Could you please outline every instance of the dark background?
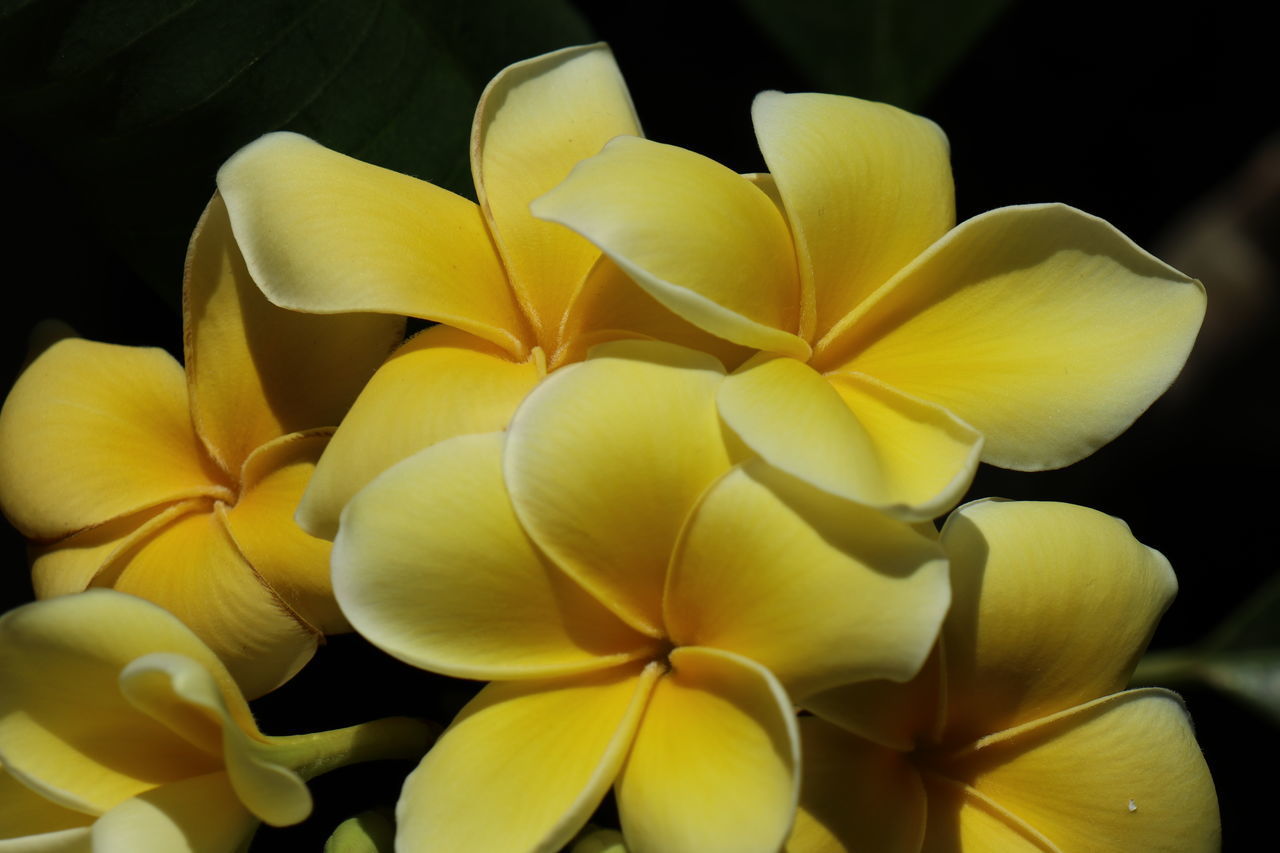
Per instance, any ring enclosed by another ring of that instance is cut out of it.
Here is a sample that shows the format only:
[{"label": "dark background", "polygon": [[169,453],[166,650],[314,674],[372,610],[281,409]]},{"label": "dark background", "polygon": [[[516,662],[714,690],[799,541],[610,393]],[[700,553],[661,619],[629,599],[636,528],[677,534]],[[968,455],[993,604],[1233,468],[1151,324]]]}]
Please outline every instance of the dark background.
[{"label": "dark background", "polygon": [[[1081,502],[1127,520],[1139,538],[1170,557],[1182,590],[1156,636],[1153,650],[1198,642],[1276,571],[1268,494],[1278,470],[1274,422],[1277,264],[1280,260],[1280,142],[1277,138],[1275,39],[1243,2],[1198,3],[1196,13],[1173,12],[1166,6],[1107,2],[1010,3],[931,92],[904,104],[938,122],[950,136],[960,219],[1005,204],[1061,200],[1107,219],[1141,244],[1207,284],[1210,308],[1206,327],[1182,379],[1127,434],[1069,470],[1021,475],[984,467],[971,495]],[[25,357],[27,331],[41,317],[59,317],[91,339],[166,347],[180,356],[181,318],[103,224],[102,203],[61,163],[56,145],[32,126],[29,112],[7,115],[0,141],[0,179],[8,209],[3,235],[4,335],[0,339],[0,383],[11,383]],[[763,170],[748,118],[751,99],[761,89],[838,91],[740,3],[584,2],[574,4],[594,34],[612,44],[649,137],[699,150],[742,172]],[[295,681],[254,705],[267,733],[319,730],[399,712],[445,719],[471,689],[397,664],[351,636],[333,639]],[[1246,849],[1254,837],[1268,837],[1274,788],[1269,773],[1280,757],[1274,725],[1262,715],[1216,693],[1193,687],[1184,691],[1219,791],[1227,850]],[[261,832],[256,849],[316,849],[339,820],[369,806],[393,802],[404,766],[345,769],[315,783],[317,814],[301,828]],[[21,539],[4,529],[0,603],[9,607],[31,597]],[[177,230],[189,230],[214,183],[209,168],[207,189],[171,211]],[[182,242],[170,249],[173,280],[180,279]],[[875,85],[843,94],[885,97]]]}]

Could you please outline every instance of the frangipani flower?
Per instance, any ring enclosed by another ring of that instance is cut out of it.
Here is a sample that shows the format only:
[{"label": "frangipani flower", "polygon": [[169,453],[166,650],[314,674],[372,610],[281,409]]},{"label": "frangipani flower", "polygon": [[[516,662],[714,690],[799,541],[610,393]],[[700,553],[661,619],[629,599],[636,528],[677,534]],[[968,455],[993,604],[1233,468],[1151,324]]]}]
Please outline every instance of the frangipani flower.
[{"label": "frangipani flower", "polygon": [[334,589],[351,623],[373,643],[410,664],[452,676],[493,680],[462,712],[407,781],[398,808],[399,851],[553,851],[566,843],[614,784],[627,844],[639,852],[777,851],[794,815],[797,770],[795,718],[790,698],[863,678],[911,678],[927,653],[948,600],[946,568],[935,540],[887,516],[829,496],[754,460],[734,466],[713,399],[724,372],[715,358],[676,346],[631,340],[598,346],[588,360],[554,373],[526,398],[507,432],[455,437],[428,448],[384,472],[347,505],[334,548]]},{"label": "frangipani flower", "polygon": [[1176,591],[1175,576],[1163,556],[1137,542],[1122,521],[1075,505],[1028,502],[977,502],[955,511],[944,528],[941,541],[951,560],[953,600],[937,649],[920,675],[906,685],[877,682],[838,688],[805,701],[818,716],[802,718],[805,778],[799,817],[786,853],[907,853],[973,850],[1037,853],[1213,853],[1220,845],[1215,789],[1179,697],[1162,689],[1123,690],[1157,622]]},{"label": "frangipani flower", "polygon": [[614,136],[641,132],[629,95],[608,48],[593,45],[564,49],[507,67],[490,82],[478,105],[472,132],[471,163],[479,205],[426,182],[345,157],[297,134],[273,133],[247,146],[224,165],[217,179],[250,270],[269,300],[292,310],[316,313],[374,311],[421,318],[441,323],[406,342],[372,378],[331,442],[309,486],[297,517],[312,534],[333,539],[342,507],[364,485],[389,465],[445,437],[503,429],[520,401],[548,370],[582,358],[590,344],[621,337],[655,337],[704,349],[727,358],[740,349],[696,329],[653,301],[582,237],[531,217],[528,203],[557,184],[578,161],[595,153]]},{"label": "frangipani flower", "polygon": [[170,613],[146,601],[111,590],[92,590],[19,607],[0,618],[0,849],[6,853],[136,853],[140,851],[219,853],[243,850],[259,821],[279,826],[301,822],[313,804],[304,780],[355,761],[417,757],[430,742],[426,725],[409,719],[393,718],[331,732],[271,738],[258,731],[242,693],[216,655]]},{"label": "frangipani flower", "polygon": [[38,598],[77,592],[91,586],[111,587],[152,600],[178,615],[221,657],[250,697],[263,694],[291,676],[312,655],[318,632],[348,629],[332,598],[328,568],[330,544],[302,533],[292,519],[298,500],[330,433],[365,381],[403,333],[395,319],[372,315],[317,318],[270,306],[250,280],[232,236],[221,200],[215,196],[196,228],[188,253],[184,286],[185,369],[163,350],[65,339],[45,350],[21,375],[0,411],[0,506],[15,526],[36,543],[33,576]]},{"label": "frangipani flower", "polygon": [[689,151],[637,138],[619,138],[576,167],[567,180],[532,206],[537,216],[566,225],[594,242],[657,300],[706,331],[760,351],[720,387],[721,416],[746,444],[768,462],[825,490],[912,518],[933,517],[954,503],[967,487],[976,459],[1019,470],[1054,468],[1077,461],[1120,433],[1169,385],[1183,364],[1204,313],[1203,287],[1147,254],[1105,222],[1059,204],[996,209],[956,226],[947,141],[935,124],[889,106],[840,96],[767,92],[756,97],[752,117],[770,175],[744,177]]}]

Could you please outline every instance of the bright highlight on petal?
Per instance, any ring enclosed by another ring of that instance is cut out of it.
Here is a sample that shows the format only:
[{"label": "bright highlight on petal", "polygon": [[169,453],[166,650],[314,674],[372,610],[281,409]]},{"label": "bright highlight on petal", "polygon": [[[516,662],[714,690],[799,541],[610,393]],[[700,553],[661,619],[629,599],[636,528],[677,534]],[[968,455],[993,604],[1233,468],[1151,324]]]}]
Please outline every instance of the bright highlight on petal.
[{"label": "bright highlight on petal", "polygon": [[219,772],[171,783],[152,789],[113,808],[95,823],[92,833],[94,853],[135,853],[142,850],[164,850],[179,853],[235,853],[252,833],[257,821],[236,798],[225,773]]}]

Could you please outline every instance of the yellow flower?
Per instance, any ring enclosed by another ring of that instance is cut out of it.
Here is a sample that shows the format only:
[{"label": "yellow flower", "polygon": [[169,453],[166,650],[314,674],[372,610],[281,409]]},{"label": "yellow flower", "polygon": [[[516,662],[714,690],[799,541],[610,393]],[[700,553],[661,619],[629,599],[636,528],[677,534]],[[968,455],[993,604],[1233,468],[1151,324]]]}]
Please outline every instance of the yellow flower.
[{"label": "yellow flower", "polygon": [[808,699],[804,704],[819,716],[801,718],[805,765],[800,815],[786,853],[910,853],[964,850],[1117,853],[1212,853],[1220,847],[1220,828],[1213,784],[1179,697],[1162,689],[1123,690],[1177,584],[1165,557],[1136,541],[1123,522],[1077,505],[1028,502],[977,502],[955,512],[943,528],[942,543],[951,560],[953,600],[937,649],[919,676],[908,684],[872,683],[842,687]]},{"label": "yellow flower", "polygon": [[968,485],[976,459],[1019,470],[1054,468],[1077,461],[1120,433],[1167,387],[1182,366],[1204,313],[1203,287],[1139,249],[1107,223],[1060,204],[996,209],[953,227],[955,212],[946,138],[933,123],[886,105],[831,95],[765,92],[752,108],[757,135],[771,175],[741,176],[693,152],[637,138],[617,138],[532,206],[535,215],[570,227],[596,244],[656,299],[699,327],[759,352],[721,386],[719,406],[728,425],[763,459],[830,492],[916,519],[933,517],[954,503]]},{"label": "yellow flower", "polygon": [[0,619],[0,850],[145,851],[220,853],[242,850],[260,820],[278,827],[299,822],[311,812],[312,802],[304,780],[353,761],[417,756],[428,746],[428,729],[416,721],[392,718],[336,731],[276,738],[263,735],[256,727],[244,697],[216,655],[171,614],[150,602],[110,590],[94,590],[19,607]]},{"label": "yellow flower", "polygon": [[267,303],[248,276],[229,229],[224,206],[216,195],[192,236],[184,284],[185,369],[163,350],[66,339],[45,350],[22,374],[0,411],[0,507],[17,528],[36,543],[33,576],[37,595],[42,598],[104,585],[147,598],[177,614],[222,658],[250,697],[262,694],[288,678],[311,656],[318,632],[347,628],[332,598],[328,575],[329,544],[300,532],[292,518],[302,490],[333,428],[370,374],[400,338],[400,325],[391,318],[366,316],[316,318],[281,310]]},{"label": "yellow flower", "polygon": [[423,851],[554,850],[567,843],[614,783],[627,844],[641,853],[695,851],[775,852],[793,819],[797,781],[795,716],[789,698],[865,678],[909,679],[927,656],[948,601],[945,563],[934,539],[897,520],[824,494],[755,460],[735,465],[713,402],[724,368],[704,353],[655,342],[629,341],[600,345],[588,360],[557,371],[528,396],[507,432],[455,437],[420,452],[383,473],[347,504],[334,548],[334,584],[341,607],[358,631],[389,653],[416,666],[458,677],[492,680],[462,712],[407,781],[398,806],[399,847]]},{"label": "yellow flower", "polygon": [[391,464],[445,437],[503,429],[520,401],[548,370],[583,357],[592,344],[621,337],[657,337],[730,357],[740,349],[694,328],[656,303],[580,236],[531,217],[528,203],[560,182],[576,162],[595,153],[613,136],[640,133],[628,91],[606,46],[594,45],[564,49],[510,66],[497,75],[482,95],[473,124],[471,158],[479,205],[426,182],[354,160],[292,133],[271,134],[247,146],[224,165],[217,178],[250,270],[268,298],[285,308],[317,314],[372,310],[441,322],[405,343],[373,377],[332,440],[303,499],[297,520],[311,534],[333,539],[342,507],[359,489]]}]

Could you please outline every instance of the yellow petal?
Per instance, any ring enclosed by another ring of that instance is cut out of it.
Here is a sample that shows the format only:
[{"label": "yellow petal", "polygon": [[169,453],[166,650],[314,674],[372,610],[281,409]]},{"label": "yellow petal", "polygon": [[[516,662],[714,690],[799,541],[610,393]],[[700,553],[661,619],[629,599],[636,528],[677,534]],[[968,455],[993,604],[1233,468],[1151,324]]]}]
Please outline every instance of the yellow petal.
[{"label": "yellow petal", "polygon": [[19,378],[0,411],[0,505],[11,522],[30,538],[53,539],[142,509],[192,496],[229,496],[217,470],[200,445],[189,416],[186,382],[181,366],[163,350],[111,345],[70,338],[57,342],[38,357]]},{"label": "yellow petal", "polygon": [[843,683],[873,678],[909,679],[917,672],[933,644],[949,600],[946,561],[937,545],[905,525],[877,512],[833,498],[756,461],[732,471],[708,491],[688,523],[673,565],[666,596],[666,621],[673,643],[725,649],[749,658],[770,670],[796,698]]},{"label": "yellow petal", "polygon": [[406,781],[397,808],[397,846],[404,850],[461,851],[556,851],[566,844],[598,805],[619,771],[660,668],[653,664],[642,671],[637,665],[565,679],[490,684],[467,706]]},{"label": "yellow petal", "polygon": [[161,508],[153,508],[118,518],[84,530],[45,546],[37,546],[30,549],[32,560],[32,578],[36,597],[41,599],[64,594],[80,592],[87,588],[99,571],[121,552],[200,504],[200,501],[184,501]]},{"label": "yellow petal", "polygon": [[634,628],[656,637],[662,636],[661,592],[675,541],[688,513],[707,486],[730,467],[714,402],[714,392],[723,375],[721,366],[706,354],[653,342],[627,341],[598,346],[590,360],[555,371],[526,401],[511,424],[505,459],[505,477],[516,513],[532,538],[555,562]]},{"label": "yellow petal", "polygon": [[440,325],[423,331],[400,347],[374,375],[331,440],[310,481],[298,512],[298,522],[311,534],[328,539],[335,537],[341,510],[358,491],[386,468],[423,448],[456,435],[504,430],[521,399],[536,385],[541,375],[537,361],[513,362],[499,348],[466,333]]},{"label": "yellow petal", "polygon": [[532,204],[535,216],[567,226],[593,242],[657,300],[698,327],[741,345],[806,358],[810,346],[795,335],[799,330],[800,292],[794,254],[785,221],[768,196],[743,177],[710,160],[687,150],[632,137],[622,137],[608,144],[601,153],[577,165],[565,182]]},{"label": "yellow petal", "polygon": [[169,853],[235,853],[243,848],[257,825],[257,821],[236,798],[225,773],[212,773],[162,786],[120,804],[97,821],[92,832],[94,853],[138,853],[142,851],[165,851]]},{"label": "yellow petal", "polygon": [[501,476],[502,434],[450,438],[392,467],[356,496],[346,510],[334,549],[334,582],[343,610],[362,635],[387,652],[418,667],[458,677],[485,679],[542,678],[613,666],[651,650],[654,641],[634,632],[536,551],[515,517]]},{"label": "yellow petal", "polygon": [[203,510],[185,514],[117,558],[94,581],[95,586],[107,586],[153,601],[176,615],[222,659],[248,697],[257,698],[292,677],[313,654],[317,636],[294,616],[262,581],[240,553],[227,530],[221,511]]},{"label": "yellow petal", "polygon": [[924,776],[928,809],[927,827],[920,853],[1065,853],[1016,816],[973,789],[927,772]]},{"label": "yellow petal", "polygon": [[976,467],[982,437],[939,407],[911,399],[866,379],[822,375],[795,359],[757,356],[725,380],[717,394],[721,415],[742,441],[771,464],[830,493],[912,520],[932,518],[954,504],[967,488]]},{"label": "yellow petal", "polygon": [[60,832],[86,826],[93,822],[93,816],[66,808],[42,796],[21,783],[0,767],[0,853],[9,853],[10,847],[16,852],[19,848],[14,845],[5,845],[7,840]]},{"label": "yellow petal", "polygon": [[91,831],[90,827],[80,827],[38,835],[22,837],[10,840],[0,839],[0,853],[93,853]]},{"label": "yellow petal", "polygon": [[423,181],[350,158],[295,133],[269,133],[237,152],[219,171],[218,183],[249,272],[270,300],[281,307],[312,313],[378,312],[421,317],[461,328],[521,356],[525,353],[527,332],[477,205]]},{"label": "yellow petal", "polygon": [[330,575],[330,542],[308,535],[295,523],[294,516],[305,488],[331,433],[327,431],[286,435],[260,447],[249,457],[242,474],[240,495],[235,505],[226,511],[227,527],[238,549],[262,580],[295,612],[308,624],[325,633],[337,633],[351,629],[334,600]]},{"label": "yellow petal", "polygon": [[731,653],[696,647],[681,647],[670,654],[671,670],[656,686],[617,785],[618,806],[628,850],[636,853],[772,853],[779,849],[790,828],[798,796],[799,744],[794,713],[783,689],[764,668]]},{"label": "yellow petal", "polygon": [[192,413],[195,426],[225,470],[234,477],[254,448],[282,435],[305,429],[336,426],[369,377],[402,337],[403,321],[398,317],[374,314],[313,315],[284,310],[267,301],[249,275],[233,236],[223,200],[215,194],[194,232],[188,252],[184,290],[184,320],[186,331],[186,368],[192,390]]},{"label": "yellow petal", "polygon": [[562,345],[549,359],[550,369],[584,359],[591,348],[598,344],[621,339],[649,339],[669,342],[711,354],[730,370],[750,358],[754,351],[738,345],[701,329],[667,308],[637,284],[610,258],[601,256],[572,300],[561,334]]},{"label": "yellow petal", "polygon": [[899,752],[870,743],[816,717],[802,717],[798,721],[802,744],[803,778],[796,822],[784,853],[919,853],[926,817],[926,798],[918,773]]},{"label": "yellow petal", "polygon": [[948,715],[946,741],[961,742],[1035,719],[1124,688],[1161,615],[1176,593],[1176,580],[1165,557],[1137,541],[1122,521],[1084,507],[1058,503],[986,501],[965,505],[947,520],[941,543],[951,559],[953,605],[943,629]]},{"label": "yellow petal", "polygon": [[153,786],[219,770],[222,757],[202,749],[137,708],[123,696],[118,685],[119,672],[133,660],[154,652],[172,652],[196,661],[211,673],[237,725],[251,731],[253,724],[247,705],[220,661],[171,614],[147,602],[111,591],[92,590],[19,607],[0,618],[0,755],[7,770],[50,799],[69,808],[98,814]]},{"label": "yellow petal", "polygon": [[979,792],[1021,818],[1064,851],[1085,850],[1101,853],[1216,853],[1220,847],[1220,823],[1213,783],[1180,699],[1167,691],[1148,689],[1114,695],[981,742],[975,749],[947,763],[945,773],[967,781]]},{"label": "yellow petal", "polygon": [[955,214],[948,144],[943,132],[932,122],[885,104],[827,94],[762,92],[751,107],[757,138],[786,208],[800,259],[800,271],[816,296],[816,329],[813,339],[821,338],[842,317],[953,226]]},{"label": "yellow petal", "polygon": [[512,284],[546,348],[555,337],[570,298],[600,252],[587,241],[560,226],[534,219],[528,205],[562,181],[577,162],[598,153],[607,141],[619,135],[640,135],[639,123],[624,82],[607,45],[595,44],[556,51],[506,67],[490,82],[480,100],[472,133],[472,163],[479,202],[490,222],[495,244],[502,256]]},{"label": "yellow petal", "polygon": [[1104,221],[1059,204],[1001,208],[962,223],[854,312],[819,345],[814,361],[821,369],[866,373],[908,394],[943,406],[987,436],[983,461],[1023,470],[1053,468],[1076,462],[1119,434],[1166,389],[1182,367],[1204,314],[1205,299],[1202,285],[1150,256]]}]

